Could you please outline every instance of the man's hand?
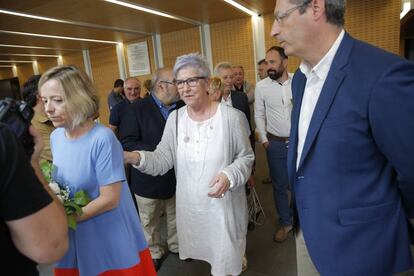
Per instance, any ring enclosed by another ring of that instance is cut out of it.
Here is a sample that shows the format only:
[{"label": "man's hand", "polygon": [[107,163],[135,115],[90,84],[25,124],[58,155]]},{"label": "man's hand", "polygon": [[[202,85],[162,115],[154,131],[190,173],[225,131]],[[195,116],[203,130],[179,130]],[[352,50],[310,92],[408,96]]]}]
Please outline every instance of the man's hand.
[{"label": "man's hand", "polygon": [[212,179],[209,185],[209,187],[214,187],[217,189],[213,192],[208,193],[209,198],[210,197],[217,198],[223,198],[225,194],[225,192],[229,189],[230,185],[230,181],[229,180],[225,174],[221,172]]},{"label": "man's hand", "polygon": [[256,184],[254,175],[250,175],[250,176],[247,183],[249,189],[250,188],[251,188],[255,186],[255,184]]},{"label": "man's hand", "polygon": [[267,141],[263,143],[262,144],[265,149],[267,149],[268,148],[269,142]]}]

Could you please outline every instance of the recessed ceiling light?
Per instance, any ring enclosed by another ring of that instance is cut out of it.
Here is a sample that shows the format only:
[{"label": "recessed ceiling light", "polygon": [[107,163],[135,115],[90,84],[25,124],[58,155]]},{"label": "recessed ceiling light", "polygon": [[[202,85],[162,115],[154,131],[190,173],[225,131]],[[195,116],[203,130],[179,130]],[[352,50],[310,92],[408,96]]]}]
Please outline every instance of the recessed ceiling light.
[{"label": "recessed ceiling light", "polygon": [[15,56],[26,56],[43,57],[55,57],[55,58],[59,57],[58,55],[54,55],[38,54],[23,54],[7,53],[0,53],[0,55]]},{"label": "recessed ceiling light", "polygon": [[60,36],[41,34],[34,33],[18,32],[14,31],[0,30],[0,33],[12,34],[19,35],[31,36],[38,37],[53,38],[67,40],[72,40],[89,42],[104,43],[111,44],[115,44],[118,42],[114,41],[103,40],[91,39],[76,37]]},{"label": "recessed ceiling light", "polygon": [[145,12],[164,17],[184,22],[195,25],[202,25],[202,23],[188,18],[186,18],[179,16],[170,14],[142,5],[136,3],[128,2],[130,1],[109,0],[103,0],[105,1],[114,4]]},{"label": "recessed ceiling light", "polygon": [[231,5],[248,14],[252,16],[256,16],[259,15],[255,12],[234,1],[232,0],[223,0],[226,2]]},{"label": "recessed ceiling light", "polygon": [[1,44],[0,43],[0,47],[20,48],[38,49],[46,49],[55,50],[72,51],[82,51],[82,49],[74,49],[62,48],[44,47],[37,46],[21,45],[2,44]]},{"label": "recessed ceiling light", "polygon": [[40,16],[24,13],[12,11],[8,10],[0,9],[0,13],[16,16],[46,21],[59,23],[79,26],[98,29],[102,29],[115,31],[131,33],[148,35],[152,35],[152,33],[123,28],[120,28],[103,25],[96,24],[84,22],[65,20],[55,18]]},{"label": "recessed ceiling light", "polygon": [[18,60],[20,61],[12,60],[0,60],[0,63],[33,63],[33,61],[28,61]]}]

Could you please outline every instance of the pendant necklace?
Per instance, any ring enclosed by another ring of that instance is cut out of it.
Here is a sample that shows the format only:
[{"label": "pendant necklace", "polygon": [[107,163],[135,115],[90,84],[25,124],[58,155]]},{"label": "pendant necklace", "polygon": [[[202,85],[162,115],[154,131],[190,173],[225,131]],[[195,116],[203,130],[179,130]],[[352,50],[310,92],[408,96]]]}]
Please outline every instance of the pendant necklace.
[{"label": "pendant necklace", "polygon": [[[184,160],[185,166],[191,178],[194,182],[199,182],[204,173],[205,167],[206,154],[208,149],[209,143],[209,137],[208,132],[214,128],[211,124],[213,120],[213,118],[211,118],[211,106],[210,104],[208,120],[205,133],[206,135],[206,142],[205,147],[202,153],[203,158],[202,159],[201,168],[201,172],[196,178],[193,173],[194,169],[189,168],[189,167],[188,163],[192,161],[188,158],[187,153],[189,150],[185,149],[184,152]],[[190,146],[189,142],[192,141],[189,135],[188,136],[189,113],[187,108],[186,129],[186,133],[184,139],[183,139],[185,144],[184,145]],[[201,144],[201,134],[200,129],[201,125],[195,124],[198,129],[198,140],[197,140],[193,138],[195,140],[193,142],[197,143],[200,148]]]}]

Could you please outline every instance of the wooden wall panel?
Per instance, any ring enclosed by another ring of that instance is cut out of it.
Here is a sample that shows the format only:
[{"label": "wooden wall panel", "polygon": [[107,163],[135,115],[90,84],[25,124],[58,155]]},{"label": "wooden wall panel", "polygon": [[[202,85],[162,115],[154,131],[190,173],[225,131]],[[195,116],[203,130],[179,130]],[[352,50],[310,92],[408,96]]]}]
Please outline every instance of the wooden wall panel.
[{"label": "wooden wall panel", "polygon": [[17,75],[19,79],[20,87],[22,88],[24,83],[28,80],[28,78],[34,75],[33,67],[32,63],[27,63],[23,64],[19,64],[16,66],[17,70]]},{"label": "wooden wall panel", "polygon": [[57,59],[45,59],[41,60],[38,60],[38,66],[39,74],[43,74],[44,73],[49,69],[58,65],[57,63]]},{"label": "wooden wall panel", "polygon": [[244,67],[245,75],[245,79],[252,83],[255,83],[256,77],[256,73],[254,70],[254,52],[252,28],[252,23],[250,18],[243,18],[239,19],[212,24],[210,27],[211,42],[213,61],[213,68],[217,63],[225,61],[229,62],[235,65],[241,65]]},{"label": "wooden wall panel", "polygon": [[0,80],[6,79],[13,78],[13,72],[11,67],[9,68],[0,68]]},{"label": "wooden wall panel", "polygon": [[[148,79],[152,79],[152,74],[155,72],[156,68],[154,57],[154,51],[152,39],[151,37],[147,37],[146,39],[130,41],[128,43],[124,44],[124,53],[126,61],[126,64],[127,76],[130,76],[129,71],[128,59],[127,50],[127,46],[130,44],[136,43],[138,42],[147,41],[148,52],[150,65],[151,73],[146,75],[138,76],[136,76],[140,81],[142,85],[144,81]],[[143,97],[146,90],[142,89],[141,90],[141,97]]]},{"label": "wooden wall panel", "polygon": [[185,54],[197,52],[201,53],[201,45],[199,29],[198,26],[194,28],[186,29],[179,31],[162,34],[161,37],[162,50],[164,66],[167,67],[173,67],[175,63],[176,57]]},{"label": "wooden wall panel", "polygon": [[84,70],[85,66],[84,65],[82,52],[78,51],[80,52],[77,52],[65,55],[62,56],[63,64],[68,65],[74,65],[78,67],[83,70]]},{"label": "wooden wall panel", "polygon": [[347,8],[345,22],[345,28],[354,37],[374,45],[396,54],[399,54],[400,45],[400,19],[399,17],[401,4],[401,0],[371,0],[367,1],[349,0]]},{"label": "wooden wall panel", "polygon": [[97,48],[90,49],[90,56],[92,68],[92,72],[94,84],[97,90],[100,100],[100,107],[99,111],[100,115],[100,122],[107,125],[109,120],[109,109],[107,103],[107,97],[113,86],[114,81],[119,78],[119,72],[117,59],[116,50],[115,46],[106,46]]},{"label": "wooden wall panel", "polygon": [[[347,3],[347,8],[345,18],[345,29],[355,38],[362,40],[396,54],[400,54],[400,21],[399,16],[401,0],[371,0],[367,1],[349,0]],[[265,47],[267,49],[274,45],[278,45],[277,39],[271,37],[270,33],[274,18],[274,14],[270,13],[264,15]],[[300,60],[295,57],[289,57],[289,63],[288,70],[293,73],[300,64]]]}]

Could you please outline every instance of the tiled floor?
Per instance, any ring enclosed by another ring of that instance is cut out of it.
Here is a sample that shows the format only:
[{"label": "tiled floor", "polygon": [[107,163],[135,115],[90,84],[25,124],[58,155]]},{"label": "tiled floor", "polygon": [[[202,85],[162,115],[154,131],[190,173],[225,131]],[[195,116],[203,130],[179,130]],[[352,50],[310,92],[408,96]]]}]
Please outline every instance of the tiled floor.
[{"label": "tiled floor", "polygon": [[[248,231],[247,242],[247,246],[248,270],[241,275],[244,276],[296,276],[296,270],[295,241],[292,233],[283,244],[274,243],[272,239],[273,234],[277,226],[277,218],[272,195],[272,188],[271,184],[262,184],[261,182],[268,174],[264,152],[262,146],[257,144],[256,149],[257,158],[256,189],[258,194],[266,215],[266,219],[263,225],[257,227],[252,231]],[[196,260],[191,262],[180,261],[176,255],[171,254],[167,256],[162,266],[158,272],[158,276],[210,276],[210,266],[208,263]],[[52,275],[51,266],[43,266],[40,268],[41,276],[47,276]],[[409,271],[398,276],[414,276],[414,270]],[[264,217],[259,217],[260,222]]]}]

